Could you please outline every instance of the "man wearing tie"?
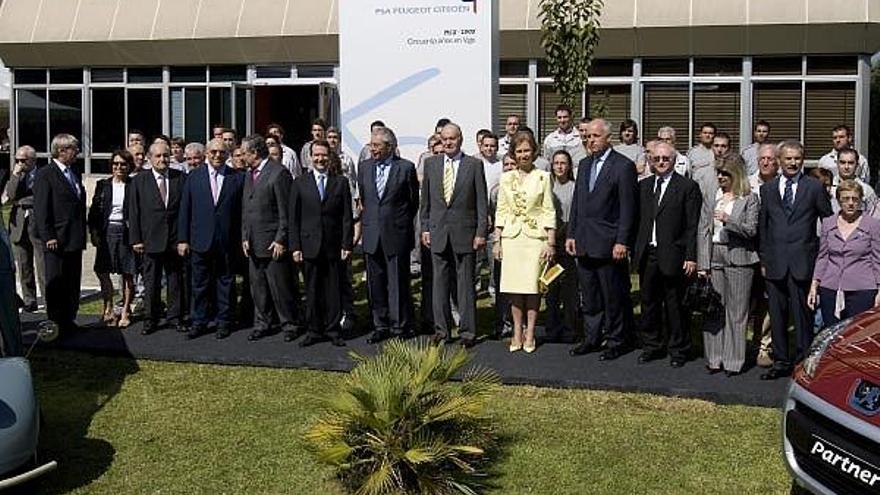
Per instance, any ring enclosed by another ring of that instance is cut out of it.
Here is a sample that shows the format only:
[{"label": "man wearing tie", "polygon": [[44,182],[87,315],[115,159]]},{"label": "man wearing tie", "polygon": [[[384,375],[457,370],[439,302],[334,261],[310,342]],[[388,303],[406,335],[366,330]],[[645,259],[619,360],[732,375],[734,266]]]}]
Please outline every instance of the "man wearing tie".
[{"label": "man wearing tie", "polygon": [[[807,297],[818,252],[817,220],[833,214],[829,198],[820,182],[803,173],[804,150],[802,144],[796,141],[785,141],[777,148],[777,156],[783,172],[781,176],[763,184],[760,189],[761,199],[759,214],[759,256],[767,284],[774,364],[760,379],[769,380],[789,376],[795,363],[803,359],[813,339],[813,319],[807,304]],[[788,328],[789,316],[794,320],[796,345],[796,354],[793,360],[789,350]]]},{"label": "man wearing tie", "polygon": [[460,334],[463,346],[470,347],[474,343],[476,328],[476,297],[474,281],[475,253],[485,247],[488,215],[487,205],[488,199],[482,161],[463,154],[461,150],[462,138],[460,126],[450,122],[441,129],[441,137],[445,153],[429,157],[425,162],[420,210],[421,242],[431,250],[433,270],[433,301],[424,301],[432,304],[435,328],[432,342],[436,344],[449,339],[449,323],[451,319],[450,292],[453,283],[457,288],[457,302],[460,314]]},{"label": "man wearing tie", "polygon": [[611,126],[603,119],[595,119],[586,124],[587,151],[592,155],[581,160],[574,192],[565,248],[569,255],[577,257],[579,285],[583,299],[584,341],[569,351],[574,356],[600,350],[602,341],[606,340],[606,348],[599,360],[614,360],[627,352],[631,343],[633,318],[629,298],[630,287],[628,261],[630,247],[634,240],[638,214],[638,192],[637,173],[634,163],[611,147]]},{"label": "man wearing tie", "polygon": [[368,338],[368,343],[378,343],[390,335],[408,337],[412,331],[412,303],[409,282],[409,254],[415,245],[414,220],[419,207],[418,179],[413,163],[393,155],[398,143],[392,130],[383,126],[372,133],[370,147],[372,158],[365,161],[359,166],[358,180],[363,206],[361,217],[362,225],[363,245],[366,261],[369,297],[374,328],[373,334]]},{"label": "man wearing tie", "polygon": [[348,179],[328,170],[330,162],[330,144],[321,138],[312,142],[309,152],[311,169],[293,183],[290,204],[290,246],[294,262],[303,264],[307,298],[306,318],[308,326],[307,336],[298,344],[303,348],[329,338],[335,346],[344,346],[345,342],[339,332],[342,313],[340,279],[339,274],[351,254],[353,238],[352,205]]},{"label": "man wearing tie", "polygon": [[48,319],[57,324],[62,331],[76,330],[75,318],[78,312],[82,266],[82,253],[86,245],[86,220],[85,191],[78,175],[73,169],[78,151],[78,140],[70,134],[59,134],[52,139],[50,149],[53,160],[48,165],[38,170],[34,179],[34,219],[37,224],[37,232],[44,249],[44,272],[46,288],[45,298]]},{"label": "man wearing tie", "polygon": [[216,339],[223,339],[230,334],[233,321],[233,310],[235,298],[234,281],[235,261],[239,253],[241,229],[241,201],[245,175],[226,165],[228,152],[226,144],[220,139],[213,139],[207,146],[208,166],[195,169],[188,177],[184,188],[180,206],[177,250],[181,257],[190,256],[192,280],[192,326],[187,335],[190,340],[206,332],[209,324],[216,325]]},{"label": "man wearing tie", "polygon": [[284,333],[284,341],[290,341],[297,337],[295,322],[298,297],[291,258],[285,255],[289,239],[289,210],[288,206],[292,177],[284,166],[268,160],[268,148],[262,136],[256,134],[243,138],[241,146],[243,158],[249,167],[245,181],[242,203],[242,245],[244,254],[248,257],[250,285],[255,307],[255,328],[248,338],[253,342],[271,333],[273,322],[278,321]]},{"label": "man wearing tie", "polygon": [[36,176],[36,156],[34,148],[26,145],[19,148],[15,155],[15,162],[3,196],[3,203],[10,202],[12,206],[9,216],[9,231],[21,284],[24,311],[32,312],[37,310],[37,284],[41,292],[45,298],[45,288],[43,274],[43,249],[37,234],[36,223],[33,219],[34,197],[33,187]]},{"label": "man wearing tie", "polygon": [[146,320],[141,333],[146,336],[158,330],[161,308],[161,293],[163,272],[167,280],[167,322],[174,322],[177,332],[187,332],[187,297],[184,293],[183,260],[177,253],[178,233],[178,213],[186,176],[183,172],[170,168],[170,149],[164,141],[158,141],[151,145],[148,152],[151,168],[136,175],[131,182],[132,195],[129,203],[130,241],[134,252],[143,256],[143,275],[145,288],[144,303],[146,310]]}]

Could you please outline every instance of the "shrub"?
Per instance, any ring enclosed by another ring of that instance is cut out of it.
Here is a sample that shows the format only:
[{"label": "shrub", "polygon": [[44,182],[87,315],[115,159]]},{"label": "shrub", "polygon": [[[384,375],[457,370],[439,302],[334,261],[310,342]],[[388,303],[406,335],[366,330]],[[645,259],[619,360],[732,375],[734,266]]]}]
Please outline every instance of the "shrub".
[{"label": "shrub", "polygon": [[352,492],[364,495],[392,493],[459,494],[475,494],[485,474],[484,468],[488,462],[487,450],[493,445],[495,437],[491,419],[486,413],[486,398],[496,390],[499,380],[496,372],[483,368],[471,368],[462,374],[460,382],[450,380],[470,362],[470,356],[464,348],[451,351],[420,341],[392,340],[378,355],[369,358],[351,354],[357,364],[339,390],[322,399],[322,414],[306,435],[319,461],[335,466],[342,484]]}]

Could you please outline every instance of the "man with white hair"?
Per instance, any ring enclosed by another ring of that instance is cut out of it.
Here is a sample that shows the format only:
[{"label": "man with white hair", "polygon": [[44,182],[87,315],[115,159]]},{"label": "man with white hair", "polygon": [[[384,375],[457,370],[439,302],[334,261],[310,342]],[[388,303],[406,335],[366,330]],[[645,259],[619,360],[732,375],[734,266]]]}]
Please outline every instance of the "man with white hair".
[{"label": "man with white hair", "polygon": [[187,144],[184,151],[185,157],[189,172],[205,164],[205,147],[202,143],[192,142]]},{"label": "man with white hair", "polygon": [[[658,141],[665,142],[675,148],[676,142],[676,130],[672,127],[668,126],[659,127],[657,137]],[[674,167],[674,171],[684,176],[689,176],[690,168],[691,167],[689,159],[676,150],[676,157]]]},{"label": "man with white hair", "polygon": [[34,196],[33,188],[36,175],[36,153],[33,147],[25,145],[19,148],[15,154],[15,162],[3,195],[3,204],[9,202],[12,206],[9,215],[9,233],[16,261],[22,292],[23,310],[29,312],[37,311],[37,296],[36,287],[39,282],[40,293],[45,294],[45,287],[43,279],[43,251],[37,235],[36,224],[33,220]]}]

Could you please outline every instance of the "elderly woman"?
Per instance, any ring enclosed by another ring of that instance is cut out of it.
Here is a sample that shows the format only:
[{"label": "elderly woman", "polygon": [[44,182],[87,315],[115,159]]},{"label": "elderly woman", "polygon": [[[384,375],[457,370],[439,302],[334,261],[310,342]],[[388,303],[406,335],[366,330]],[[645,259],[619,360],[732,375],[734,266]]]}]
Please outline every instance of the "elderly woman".
[{"label": "elderly woman", "polygon": [[807,297],[807,304],[812,309],[820,308],[824,325],[828,326],[841,320],[858,314],[874,306],[880,305],[880,231],[880,221],[862,212],[863,189],[859,183],[853,180],[844,180],[836,187],[836,198],[840,206],[839,212],[822,220],[819,251],[815,266],[812,284]]},{"label": "elderly woman", "polygon": [[[500,282],[500,291],[505,293],[511,304],[514,332],[509,348],[512,353],[521,349],[528,353],[534,352],[536,345],[534,329],[540,304],[539,279],[543,267],[553,259],[556,246],[556,219],[550,173],[535,168],[538,147],[532,134],[519,131],[512,140],[511,145],[517,165],[516,170],[504,173],[500,179],[496,214],[493,253],[496,259],[503,260],[506,256],[511,262],[502,262]],[[523,318],[524,314],[526,318],[526,328],[523,334]]]},{"label": "elderly woman", "polygon": [[559,278],[549,289],[546,295],[547,325],[548,340],[559,340],[564,334],[573,334],[577,327],[577,287],[575,258],[565,252],[564,245],[574,191],[575,182],[571,155],[566,150],[558,150],[551,158],[553,197],[557,219],[555,259],[565,270]]},{"label": "elderly woman", "polygon": [[[98,180],[88,216],[88,223],[92,243],[97,249],[94,266],[94,270],[99,280],[103,302],[103,320],[106,325],[111,326],[127,327],[130,323],[131,304],[134,288],[134,277],[136,270],[134,254],[131,249],[128,236],[126,197],[129,180],[129,171],[134,168],[134,157],[126,150],[117,150],[111,154],[112,177]],[[122,274],[122,312],[117,323],[113,309],[113,298],[114,290],[110,274]]]},{"label": "elderly woman", "polygon": [[709,318],[704,322],[703,337],[707,371],[711,374],[724,370],[728,377],[738,375],[744,366],[746,351],[746,328],[748,323],[751,285],[759,259],[757,252],[757,231],[759,211],[759,199],[752,191],[745,173],[744,163],[738,155],[732,154],[716,159],[715,165],[718,188],[713,198],[704,202],[698,229],[698,268],[702,276],[711,276],[712,285],[722,297],[724,314]]}]

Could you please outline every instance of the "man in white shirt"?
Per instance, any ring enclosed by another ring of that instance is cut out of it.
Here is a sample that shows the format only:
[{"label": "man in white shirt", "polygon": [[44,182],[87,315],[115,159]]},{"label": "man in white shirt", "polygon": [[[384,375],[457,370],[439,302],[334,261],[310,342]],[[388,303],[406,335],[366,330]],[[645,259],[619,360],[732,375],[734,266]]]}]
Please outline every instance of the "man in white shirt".
[{"label": "man in white shirt", "polygon": [[696,170],[712,165],[716,157],[713,151],[713,143],[717,130],[716,126],[709,122],[705,122],[701,127],[699,137],[699,143],[688,151],[686,156],[690,162],[689,173],[692,178]]},{"label": "man in white shirt", "polygon": [[189,167],[186,159],[185,152],[186,143],[182,137],[175,137],[171,139],[171,161],[169,167],[173,169],[179,170],[185,173],[189,173]]},{"label": "man in white shirt", "polygon": [[754,142],[750,145],[742,150],[741,155],[745,163],[747,175],[751,176],[758,173],[759,164],[758,157],[759,148],[765,143],[769,137],[770,129],[770,124],[764,120],[758,120],[755,124],[753,131],[753,136]]},{"label": "man in white shirt", "polygon": [[759,146],[757,152],[756,157],[758,165],[758,172],[749,176],[749,181],[752,192],[756,194],[760,200],[760,188],[764,183],[769,182],[777,177],[779,173],[779,167],[776,155],[776,146],[772,144],[766,143]]},{"label": "man in white shirt", "polygon": [[205,146],[201,143],[194,142],[186,145],[184,152],[186,162],[188,167],[188,171],[191,171],[205,164]]},{"label": "man in white shirt", "polygon": [[558,127],[552,132],[546,136],[543,142],[543,157],[549,161],[555,152],[561,150],[567,150],[571,156],[580,155],[584,156],[582,141],[580,136],[573,127],[572,116],[572,110],[568,105],[562,104],[556,108],[556,119]]},{"label": "man in white shirt", "polygon": [[284,143],[285,132],[282,126],[276,123],[272,123],[267,128],[267,135],[274,137],[282,149],[283,153],[281,164],[294,178],[298,177],[301,166],[293,149],[292,149]]},{"label": "man in white shirt", "polygon": [[[838,125],[832,131],[833,148],[830,152],[823,156],[819,159],[818,166],[833,171],[835,178],[835,183],[838,183],[838,170],[837,166],[838,158],[838,153],[843,150],[854,148],[851,129],[845,125]],[[867,160],[863,156],[859,156],[859,162],[856,171],[856,176],[861,179],[864,183],[870,183],[870,171]]]},{"label": "man in white shirt", "polygon": [[498,156],[499,160],[503,161],[503,156],[508,153],[513,136],[519,131],[520,125],[520,117],[517,115],[510,115],[506,117],[505,128],[506,134],[498,140]]},{"label": "man in white shirt", "polygon": [[[676,130],[672,127],[668,126],[664,126],[657,130],[659,131],[657,137],[658,141],[666,142],[675,148],[676,142]],[[675,171],[681,175],[688,176],[690,169],[690,162],[688,158],[677,151],[674,166]]]},{"label": "man in white shirt", "polygon": [[[857,168],[860,156],[856,150],[850,148],[837,151],[837,164],[839,177],[839,181],[848,180],[852,180],[859,184],[863,190],[863,204],[862,211],[869,214],[873,212],[878,202],[877,194],[871,186],[857,176]],[[831,187],[831,193],[832,201],[836,201],[837,183]]]},{"label": "man in white shirt", "polygon": [[[503,170],[503,164],[498,158],[498,136],[490,132],[483,135],[479,144],[480,153],[477,157],[482,159],[487,193],[488,195],[494,189],[498,187]],[[487,266],[490,275],[489,279],[490,285],[494,279],[492,257],[492,243],[491,236],[487,236],[487,244],[485,249],[481,252],[477,254],[477,261],[478,265],[475,274],[479,285],[478,290],[482,289],[482,280],[480,275],[483,267]],[[489,225],[487,234],[493,230],[495,226]]]},{"label": "man in white shirt", "polygon": [[325,138],[327,128],[327,124],[325,120],[321,118],[317,118],[312,122],[310,130],[311,137],[312,139],[303,145],[300,154],[300,162],[304,168],[310,170],[311,168],[311,144],[317,140],[324,140]]}]

